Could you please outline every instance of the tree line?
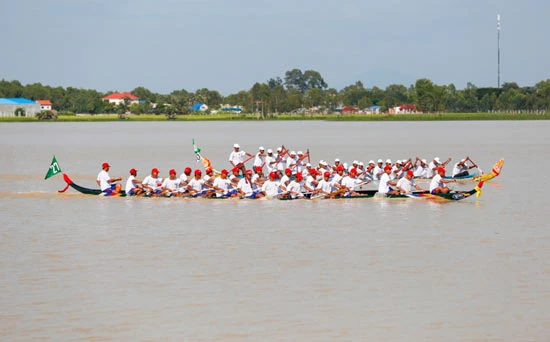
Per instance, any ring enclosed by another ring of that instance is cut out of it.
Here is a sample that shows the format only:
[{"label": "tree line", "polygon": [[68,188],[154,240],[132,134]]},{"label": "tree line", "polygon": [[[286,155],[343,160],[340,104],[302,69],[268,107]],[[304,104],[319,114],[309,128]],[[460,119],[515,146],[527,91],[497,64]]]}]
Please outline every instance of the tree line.
[{"label": "tree line", "polygon": [[134,89],[130,92],[141,99],[143,103],[130,105],[129,100],[120,105],[115,105],[101,99],[112,92],[103,93],[95,90],[57,87],[52,87],[38,83],[23,85],[18,81],[0,80],[0,98],[22,97],[34,100],[46,99],[51,101],[55,110],[61,113],[88,113],[95,114],[106,113],[163,114],[168,115],[189,114],[191,105],[198,102],[207,104],[211,110],[219,109],[221,105],[242,106],[246,112],[260,112],[264,114],[295,112],[299,110],[307,111],[314,107],[316,111],[331,113],[346,105],[362,109],[372,106],[380,106],[380,112],[405,104],[414,105],[418,111],[429,112],[458,112],[547,111],[550,106],[550,79],[539,82],[533,86],[520,87],[514,82],[503,83],[501,88],[479,88],[469,82],[465,89],[457,89],[453,84],[445,85],[437,85],[427,78],[420,79],[408,87],[398,84],[389,85],[384,89],[377,87],[367,88],[359,81],[340,90],[329,88],[320,73],[314,70],[293,69],[286,72],[284,78],[276,77],[261,83],[257,82],[249,89],[223,97],[218,91],[204,88],[191,92],[184,89],[172,91],[169,95],[154,93],[142,86]]}]

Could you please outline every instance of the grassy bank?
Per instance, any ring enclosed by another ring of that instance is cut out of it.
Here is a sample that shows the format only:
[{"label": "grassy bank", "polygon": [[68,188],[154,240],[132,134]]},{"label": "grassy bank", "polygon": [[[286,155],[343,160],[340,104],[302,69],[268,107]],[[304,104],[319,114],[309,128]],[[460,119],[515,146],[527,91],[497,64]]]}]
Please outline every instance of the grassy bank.
[{"label": "grassy bank", "polygon": [[[550,120],[550,113],[537,114],[531,113],[444,113],[422,114],[375,114],[371,115],[361,114],[347,114],[343,115],[339,114],[272,114],[262,119],[261,115],[255,114],[219,114],[199,115],[195,114],[187,115],[178,115],[175,120],[170,120],[164,115],[127,115],[124,119],[120,119],[117,114],[65,116],[61,116],[56,120],[49,120],[53,122],[90,122],[113,121],[244,121],[271,120],[275,121],[294,120],[314,120],[337,121],[451,121],[474,120]],[[34,117],[0,117],[0,122],[36,122],[41,121]]]}]

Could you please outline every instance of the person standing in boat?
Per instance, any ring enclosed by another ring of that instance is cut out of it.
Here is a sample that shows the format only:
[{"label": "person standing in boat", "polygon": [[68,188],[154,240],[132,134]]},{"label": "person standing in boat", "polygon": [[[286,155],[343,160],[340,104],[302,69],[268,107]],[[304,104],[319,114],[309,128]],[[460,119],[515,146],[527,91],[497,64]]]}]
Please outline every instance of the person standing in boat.
[{"label": "person standing in boat", "polygon": [[233,147],[234,149],[231,153],[229,157],[229,161],[232,166],[232,167],[236,167],[240,169],[243,173],[246,171],[246,167],[244,163],[246,156],[251,157],[253,157],[253,155],[244,151],[240,150],[240,146],[236,143]]},{"label": "person standing in boat", "polygon": [[127,180],[125,190],[127,196],[138,196],[143,193],[143,189],[141,183],[141,181],[136,178],[137,174],[137,170],[133,168],[129,171],[130,175]]},{"label": "person standing in boat", "polygon": [[392,169],[391,162],[384,167],[384,172],[381,177],[380,180],[378,193],[385,195],[397,194],[400,192],[399,191],[392,188],[389,186],[396,186],[397,182],[390,179],[390,174]]},{"label": "person standing in boat", "polygon": [[[469,175],[469,170],[473,168],[477,168],[477,165],[471,160],[469,156],[466,157],[454,165],[452,175],[452,177],[464,177]],[[471,165],[467,165],[468,161],[472,164]]]},{"label": "person standing in boat", "polygon": [[410,171],[407,171],[404,177],[398,180],[397,185],[396,185],[400,193],[405,194],[409,194],[411,193],[413,188],[420,191],[425,191],[425,190],[416,184],[413,179],[414,175],[414,171],[408,170]]},{"label": "person standing in boat", "polygon": [[161,188],[163,180],[162,178],[158,176],[159,172],[158,168],[153,168],[150,175],[145,178],[142,183],[144,190],[148,196],[152,195],[159,194],[162,192]]},{"label": "person standing in boat", "polygon": [[105,162],[102,165],[102,171],[99,172],[96,182],[100,187],[101,191],[108,195],[112,195],[120,193],[121,189],[121,185],[115,182],[122,181],[122,177],[111,178],[108,173],[110,167],[109,163]]},{"label": "person standing in boat", "polygon": [[272,172],[277,170],[276,165],[275,165],[277,162],[276,156],[273,154],[273,150],[272,149],[268,149],[267,151],[267,155],[265,158],[265,163],[267,170],[268,173]]},{"label": "person standing in boat", "polygon": [[449,193],[450,191],[446,184],[448,183],[455,182],[456,184],[456,179],[444,179],[445,175],[445,168],[441,167],[440,166],[437,170],[437,174],[432,178],[430,185],[430,193],[435,194],[442,194]]},{"label": "person standing in boat", "polygon": [[263,167],[265,163],[266,156],[264,147],[262,146],[259,147],[259,152],[256,153],[253,165],[255,170],[257,167],[261,167],[263,170]]}]

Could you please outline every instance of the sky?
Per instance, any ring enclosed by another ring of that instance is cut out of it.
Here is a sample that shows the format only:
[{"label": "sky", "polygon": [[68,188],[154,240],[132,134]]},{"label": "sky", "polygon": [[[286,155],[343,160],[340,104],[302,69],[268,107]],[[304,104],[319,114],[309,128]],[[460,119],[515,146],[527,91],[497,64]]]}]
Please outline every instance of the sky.
[{"label": "sky", "polygon": [[137,87],[144,87],[155,93],[165,94],[182,89],[192,92],[202,88],[219,91],[223,95],[233,94],[276,77],[284,78],[285,72],[294,69],[318,71],[330,87],[339,90],[358,81],[368,88],[402,84],[408,87],[420,78],[427,78],[440,85],[453,83],[460,90],[470,82],[479,87],[497,87],[497,13],[501,16],[500,48],[501,56],[500,70],[501,82],[515,82],[521,86],[531,86],[550,77],[550,0],[417,0],[413,1],[381,0],[275,0],[0,0],[0,52],[0,80],[17,80],[24,84],[39,83],[46,85],[110,91],[130,91]]}]

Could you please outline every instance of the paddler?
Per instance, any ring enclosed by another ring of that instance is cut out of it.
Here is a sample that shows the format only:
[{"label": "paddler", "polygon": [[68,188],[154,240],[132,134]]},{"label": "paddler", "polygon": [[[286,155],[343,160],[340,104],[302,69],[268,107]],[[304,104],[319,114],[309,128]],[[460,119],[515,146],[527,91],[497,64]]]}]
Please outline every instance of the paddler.
[{"label": "paddler", "polygon": [[162,190],[161,195],[163,196],[170,197],[174,195],[178,195],[181,194],[181,190],[180,190],[182,182],[181,179],[176,177],[176,171],[175,169],[171,169],[170,171],[169,169],[169,177],[165,179],[162,183],[161,188]]},{"label": "paddler", "polygon": [[381,177],[380,180],[379,186],[378,193],[385,195],[397,194],[400,192],[399,191],[391,188],[390,185],[392,186],[396,186],[397,182],[390,179],[390,174],[392,169],[391,162],[384,167],[384,172]]},{"label": "paddler", "polygon": [[112,195],[120,193],[121,189],[121,185],[115,182],[121,181],[122,177],[111,178],[108,173],[110,167],[109,163],[105,162],[102,165],[102,171],[99,172],[96,182],[100,187],[101,191],[108,195]]},{"label": "paddler", "polygon": [[234,167],[238,167],[243,173],[247,170],[244,164],[246,156],[251,157],[253,157],[253,155],[247,152],[240,150],[240,145],[236,143],[233,146],[234,150],[230,153],[229,160],[230,164]]},{"label": "paddler", "polygon": [[[473,168],[477,168],[477,165],[471,160],[469,156],[465,157],[467,158],[462,159],[457,163],[455,164],[453,168],[452,177],[464,177],[469,175],[469,170]],[[468,161],[472,164],[471,165],[467,165]]]},{"label": "paddler", "polygon": [[413,188],[420,191],[425,191],[425,190],[416,184],[413,179],[414,175],[414,171],[410,170],[406,172],[405,176],[398,181],[396,186],[400,192],[401,193],[405,194],[409,194],[411,193]]},{"label": "paddler", "polygon": [[448,183],[455,182],[456,184],[456,179],[444,179],[445,175],[445,168],[441,167],[440,166],[437,170],[437,174],[432,178],[430,185],[430,193],[435,194],[445,193],[449,193],[450,191],[446,184]]},{"label": "paddler", "polygon": [[137,196],[143,193],[143,189],[141,185],[141,181],[136,178],[137,174],[137,170],[133,168],[129,170],[130,175],[127,180],[125,190],[127,196]]},{"label": "paddler", "polygon": [[142,183],[142,185],[147,196],[156,195],[154,194],[159,194],[162,192],[161,187],[163,180],[162,178],[158,176],[159,172],[158,168],[153,168],[150,175],[145,178]]}]

